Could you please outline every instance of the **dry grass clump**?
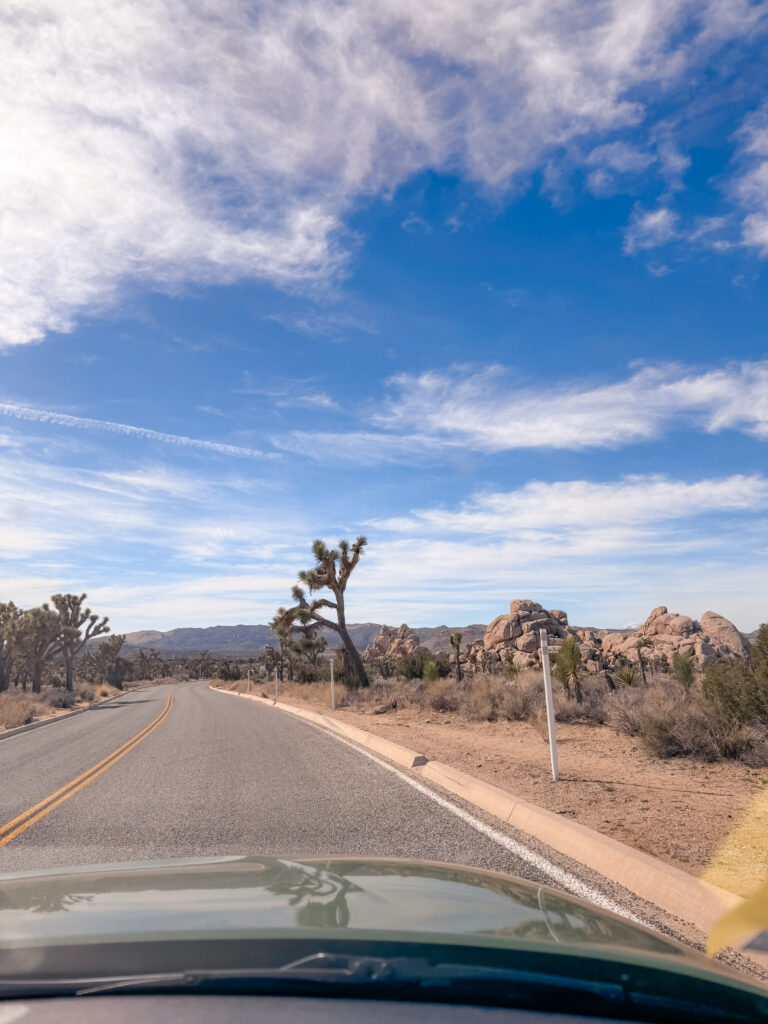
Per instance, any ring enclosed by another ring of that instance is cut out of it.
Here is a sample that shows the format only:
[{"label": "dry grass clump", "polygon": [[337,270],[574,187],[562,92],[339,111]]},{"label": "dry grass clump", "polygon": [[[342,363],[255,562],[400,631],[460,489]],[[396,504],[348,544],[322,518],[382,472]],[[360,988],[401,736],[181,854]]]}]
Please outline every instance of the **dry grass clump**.
[{"label": "dry grass clump", "polygon": [[13,729],[30,723],[37,718],[50,713],[50,706],[37,697],[31,697],[24,693],[16,694],[5,693],[0,695],[0,726],[6,729]]},{"label": "dry grass clump", "polygon": [[709,702],[698,688],[686,690],[676,684],[658,683],[650,687],[625,689],[610,695],[606,703],[607,720],[609,725],[631,736],[637,736],[651,753],[662,758],[689,756],[705,761],[732,759],[755,765],[768,765],[768,732],[756,724],[745,724],[723,714]]}]

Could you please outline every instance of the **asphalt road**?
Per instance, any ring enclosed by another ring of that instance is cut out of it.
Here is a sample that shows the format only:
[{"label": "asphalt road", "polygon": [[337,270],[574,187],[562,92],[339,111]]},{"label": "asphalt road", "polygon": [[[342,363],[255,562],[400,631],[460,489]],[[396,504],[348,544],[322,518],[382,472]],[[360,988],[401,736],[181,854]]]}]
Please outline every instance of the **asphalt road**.
[{"label": "asphalt road", "polygon": [[[0,873],[80,864],[222,854],[349,854],[405,856],[469,863],[532,877],[529,866],[368,758],[306,722],[259,704],[210,691],[207,682],[145,688],[81,715],[0,741]],[[77,779],[149,726],[148,735],[79,789]],[[46,814],[47,803],[30,816],[42,815],[25,829],[25,812],[69,784],[62,801]],[[164,718],[151,727],[165,709],[173,688],[173,703]]]},{"label": "asphalt road", "polygon": [[453,862],[494,869],[553,885],[552,876],[390,771],[323,730],[268,706],[212,691],[202,682],[139,689],[106,706],[0,741],[0,873],[111,862],[235,854],[400,856]]}]

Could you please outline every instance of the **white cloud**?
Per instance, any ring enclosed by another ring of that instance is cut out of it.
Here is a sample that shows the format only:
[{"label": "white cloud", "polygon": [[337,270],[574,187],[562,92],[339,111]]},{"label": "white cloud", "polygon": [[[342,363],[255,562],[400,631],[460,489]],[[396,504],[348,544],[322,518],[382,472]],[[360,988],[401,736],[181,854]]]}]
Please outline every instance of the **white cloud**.
[{"label": "white cloud", "polygon": [[647,211],[638,206],[634,211],[624,237],[624,248],[627,253],[658,247],[670,241],[678,235],[678,215],[668,207],[663,206],[653,210]]},{"label": "white cloud", "polygon": [[516,491],[480,494],[465,502],[459,510],[430,509],[415,511],[410,516],[378,521],[378,527],[396,532],[418,533],[425,528],[429,531],[520,537],[520,530],[543,531],[561,529],[577,531],[582,538],[593,530],[603,531],[607,526],[615,531],[633,532],[637,527],[681,518],[688,519],[715,512],[768,511],[768,478],[759,475],[704,479],[691,483],[658,476],[632,476],[606,483],[586,481],[550,482],[532,481]]},{"label": "white cloud", "polygon": [[749,210],[742,223],[743,244],[757,249],[763,255],[768,255],[768,101],[746,119],[741,131],[741,158],[746,169],[736,184],[736,194],[743,207]]},{"label": "white cloud", "polygon": [[[492,452],[522,448],[576,449],[615,446],[655,439],[675,427],[687,427],[712,432],[733,428],[761,439],[768,439],[768,361],[729,365],[723,369],[698,372],[675,365],[642,368],[619,382],[606,383],[574,382],[534,386],[516,384],[500,366],[474,372],[459,366],[447,372],[431,371],[415,376],[404,373],[391,379],[396,392],[376,418],[377,423],[393,433],[365,435],[367,459],[374,459],[378,440],[382,461],[391,460],[409,450],[409,445],[427,450],[440,445]],[[311,448],[311,437],[302,438],[305,451]],[[360,436],[351,434],[350,445]],[[416,439],[408,431],[419,431]]]},{"label": "white cloud", "polygon": [[630,618],[642,618],[660,602],[697,616],[712,606],[748,629],[765,619],[764,582],[768,566],[768,551],[765,545],[768,477],[738,475],[690,482],[658,476],[624,478],[617,481],[531,482],[510,492],[477,494],[455,509],[425,508],[395,519],[373,521],[368,532],[372,540],[369,562],[358,583],[367,614],[389,621],[428,622],[453,617],[467,621],[466,610],[489,606],[498,615],[512,598],[531,597],[551,607],[565,607],[577,623],[618,626]]},{"label": "white cloud", "polygon": [[261,457],[265,454],[254,449],[162,432],[142,427],[116,422],[69,415],[19,404],[1,402],[0,407],[0,414],[19,419],[35,422],[52,424],[72,428],[116,434],[185,447],[192,447],[230,456],[251,457]]},{"label": "white cloud", "polygon": [[159,288],[255,276],[286,287],[335,273],[345,262],[344,216],[361,197],[390,191],[427,166],[458,173],[492,188],[504,189],[575,140],[587,139],[588,148],[613,131],[644,120],[640,92],[664,88],[729,40],[748,34],[763,13],[757,4],[712,0],[693,9],[687,0],[608,5],[571,0],[553,6],[548,0],[512,5],[502,0],[359,0],[272,0],[255,6],[242,0],[193,0],[181,9],[173,0],[137,0],[94,6],[86,0],[11,0],[0,23],[3,70],[0,110],[3,139],[0,186],[4,209],[0,233],[0,338],[7,345],[38,339],[49,331],[69,331],[78,317],[114,304],[124,286],[140,280]]}]

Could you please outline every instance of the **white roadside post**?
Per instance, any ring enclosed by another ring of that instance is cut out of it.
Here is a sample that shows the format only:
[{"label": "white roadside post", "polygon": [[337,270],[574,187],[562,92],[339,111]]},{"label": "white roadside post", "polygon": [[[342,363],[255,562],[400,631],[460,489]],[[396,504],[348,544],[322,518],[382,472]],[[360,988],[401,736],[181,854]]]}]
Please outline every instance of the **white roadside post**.
[{"label": "white roadside post", "polygon": [[554,781],[559,781],[559,773],[555,726],[555,716],[550,669],[550,661],[546,628],[540,631],[540,640],[544,683],[549,743],[552,773]]},{"label": "white roadside post", "polygon": [[331,696],[331,709],[335,711],[335,695],[334,672],[334,657],[332,656],[330,660],[330,674]]}]

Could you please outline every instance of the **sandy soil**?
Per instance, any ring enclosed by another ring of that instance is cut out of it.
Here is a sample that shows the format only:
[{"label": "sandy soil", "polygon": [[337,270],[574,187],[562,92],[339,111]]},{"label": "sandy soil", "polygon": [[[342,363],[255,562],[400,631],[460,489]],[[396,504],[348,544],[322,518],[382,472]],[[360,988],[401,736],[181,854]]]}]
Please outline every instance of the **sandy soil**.
[{"label": "sandy soil", "polygon": [[[739,763],[706,764],[685,759],[660,760],[649,755],[637,740],[601,726],[557,724],[561,781],[555,783],[551,777],[548,746],[530,724],[517,722],[471,722],[454,714],[405,709],[381,715],[340,710],[332,716],[409,747],[432,759],[447,763],[543,807],[569,817],[632,846],[740,894],[751,892],[768,874],[768,820],[765,816],[768,791],[768,768],[753,769]],[[332,714],[315,687],[292,686],[281,698]],[[753,839],[737,858],[725,854],[731,836],[748,818]]]}]

